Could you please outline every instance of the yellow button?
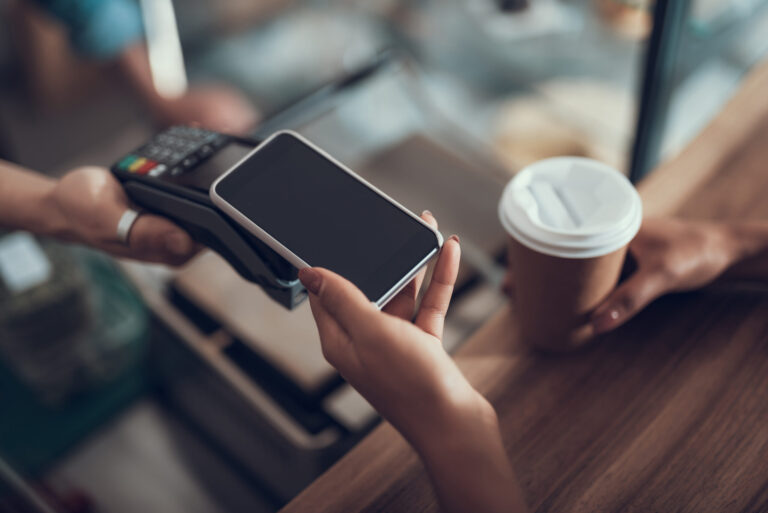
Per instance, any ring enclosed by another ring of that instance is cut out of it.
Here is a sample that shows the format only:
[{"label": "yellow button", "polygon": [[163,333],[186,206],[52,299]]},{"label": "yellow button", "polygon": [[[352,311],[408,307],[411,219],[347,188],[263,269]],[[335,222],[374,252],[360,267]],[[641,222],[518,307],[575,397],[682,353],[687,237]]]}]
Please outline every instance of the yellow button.
[{"label": "yellow button", "polygon": [[138,170],[140,168],[147,162],[145,158],[137,158],[129,167],[129,171],[134,172]]}]

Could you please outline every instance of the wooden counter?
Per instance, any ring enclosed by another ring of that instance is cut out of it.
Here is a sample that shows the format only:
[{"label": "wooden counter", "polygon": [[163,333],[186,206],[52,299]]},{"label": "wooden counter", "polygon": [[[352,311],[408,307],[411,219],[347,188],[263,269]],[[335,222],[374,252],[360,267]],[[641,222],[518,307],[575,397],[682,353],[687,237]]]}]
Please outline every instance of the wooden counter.
[{"label": "wooden counter", "polygon": [[[559,357],[546,357],[528,353],[513,339],[514,311],[507,306],[462,347],[455,359],[470,381],[496,405],[507,449],[518,474],[532,511],[575,512],[768,511],[768,293],[755,290],[710,290],[662,298],[626,326],[581,353]],[[663,166],[640,187],[647,213],[654,215],[669,213],[698,218],[768,218],[768,64],[753,72],[736,97],[684,153]],[[403,439],[385,422],[285,508],[285,513],[438,511],[425,471]]]}]

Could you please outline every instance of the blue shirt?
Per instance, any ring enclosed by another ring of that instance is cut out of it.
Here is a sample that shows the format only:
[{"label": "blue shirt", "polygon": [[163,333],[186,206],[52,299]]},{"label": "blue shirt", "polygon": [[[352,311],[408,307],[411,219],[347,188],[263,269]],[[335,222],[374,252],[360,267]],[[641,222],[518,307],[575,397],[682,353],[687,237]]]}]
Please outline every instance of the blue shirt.
[{"label": "blue shirt", "polygon": [[38,4],[64,24],[67,29],[74,48],[80,53],[89,57],[102,58],[114,57],[128,46],[140,40],[143,35],[143,28],[141,12],[136,0],[36,0]]}]

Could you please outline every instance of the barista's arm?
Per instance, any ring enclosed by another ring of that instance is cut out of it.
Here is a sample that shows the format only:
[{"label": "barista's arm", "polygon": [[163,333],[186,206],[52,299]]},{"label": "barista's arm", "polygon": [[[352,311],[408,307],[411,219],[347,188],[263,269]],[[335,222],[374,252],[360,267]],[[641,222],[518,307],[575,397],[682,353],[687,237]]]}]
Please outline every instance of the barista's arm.
[{"label": "barista's arm", "polygon": [[631,318],[656,298],[668,293],[690,290],[702,287],[720,278],[768,282],[768,222],[763,221],[709,222],[691,221],[670,218],[645,220],[639,233],[630,246],[630,251],[638,266],[637,271],[611,294],[595,312],[592,323],[598,333],[614,329]]},{"label": "barista's arm", "polygon": [[51,198],[56,185],[55,180],[40,174],[31,172],[8,162],[0,160],[0,228],[9,229],[20,229],[43,235],[62,236],[66,230],[65,224],[60,216],[54,214],[51,204]]},{"label": "barista's arm", "polygon": [[117,225],[124,212],[129,208],[129,202],[122,188],[108,170],[96,167],[77,168],[56,180],[0,160],[0,228],[8,230],[23,230],[69,242],[85,244],[117,256],[176,265],[183,263],[196,253],[198,247],[185,232],[166,219],[148,214],[140,215],[130,232],[128,246],[117,239]]}]

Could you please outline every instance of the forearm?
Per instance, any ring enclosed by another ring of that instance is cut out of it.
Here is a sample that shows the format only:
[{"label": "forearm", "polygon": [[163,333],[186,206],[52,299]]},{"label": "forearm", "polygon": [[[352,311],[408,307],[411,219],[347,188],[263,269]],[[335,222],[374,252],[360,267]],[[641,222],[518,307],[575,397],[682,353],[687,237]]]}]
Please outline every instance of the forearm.
[{"label": "forearm", "polygon": [[728,279],[768,281],[768,222],[762,221],[750,221],[746,222],[728,223],[725,227],[727,237],[733,249],[732,254],[732,263],[724,274],[724,278]]},{"label": "forearm", "polygon": [[488,513],[521,513],[527,511],[524,499],[502,441],[496,414],[492,407],[486,403],[487,407],[483,407],[471,417],[466,414],[453,425],[445,425],[441,433],[433,433],[417,449],[424,463],[443,510],[447,513],[465,513],[482,511]]},{"label": "forearm", "polygon": [[53,192],[56,186],[56,180],[4,161],[0,160],[0,227],[5,229],[30,231],[36,234],[66,238],[67,234],[66,222],[58,212],[53,196]]}]

